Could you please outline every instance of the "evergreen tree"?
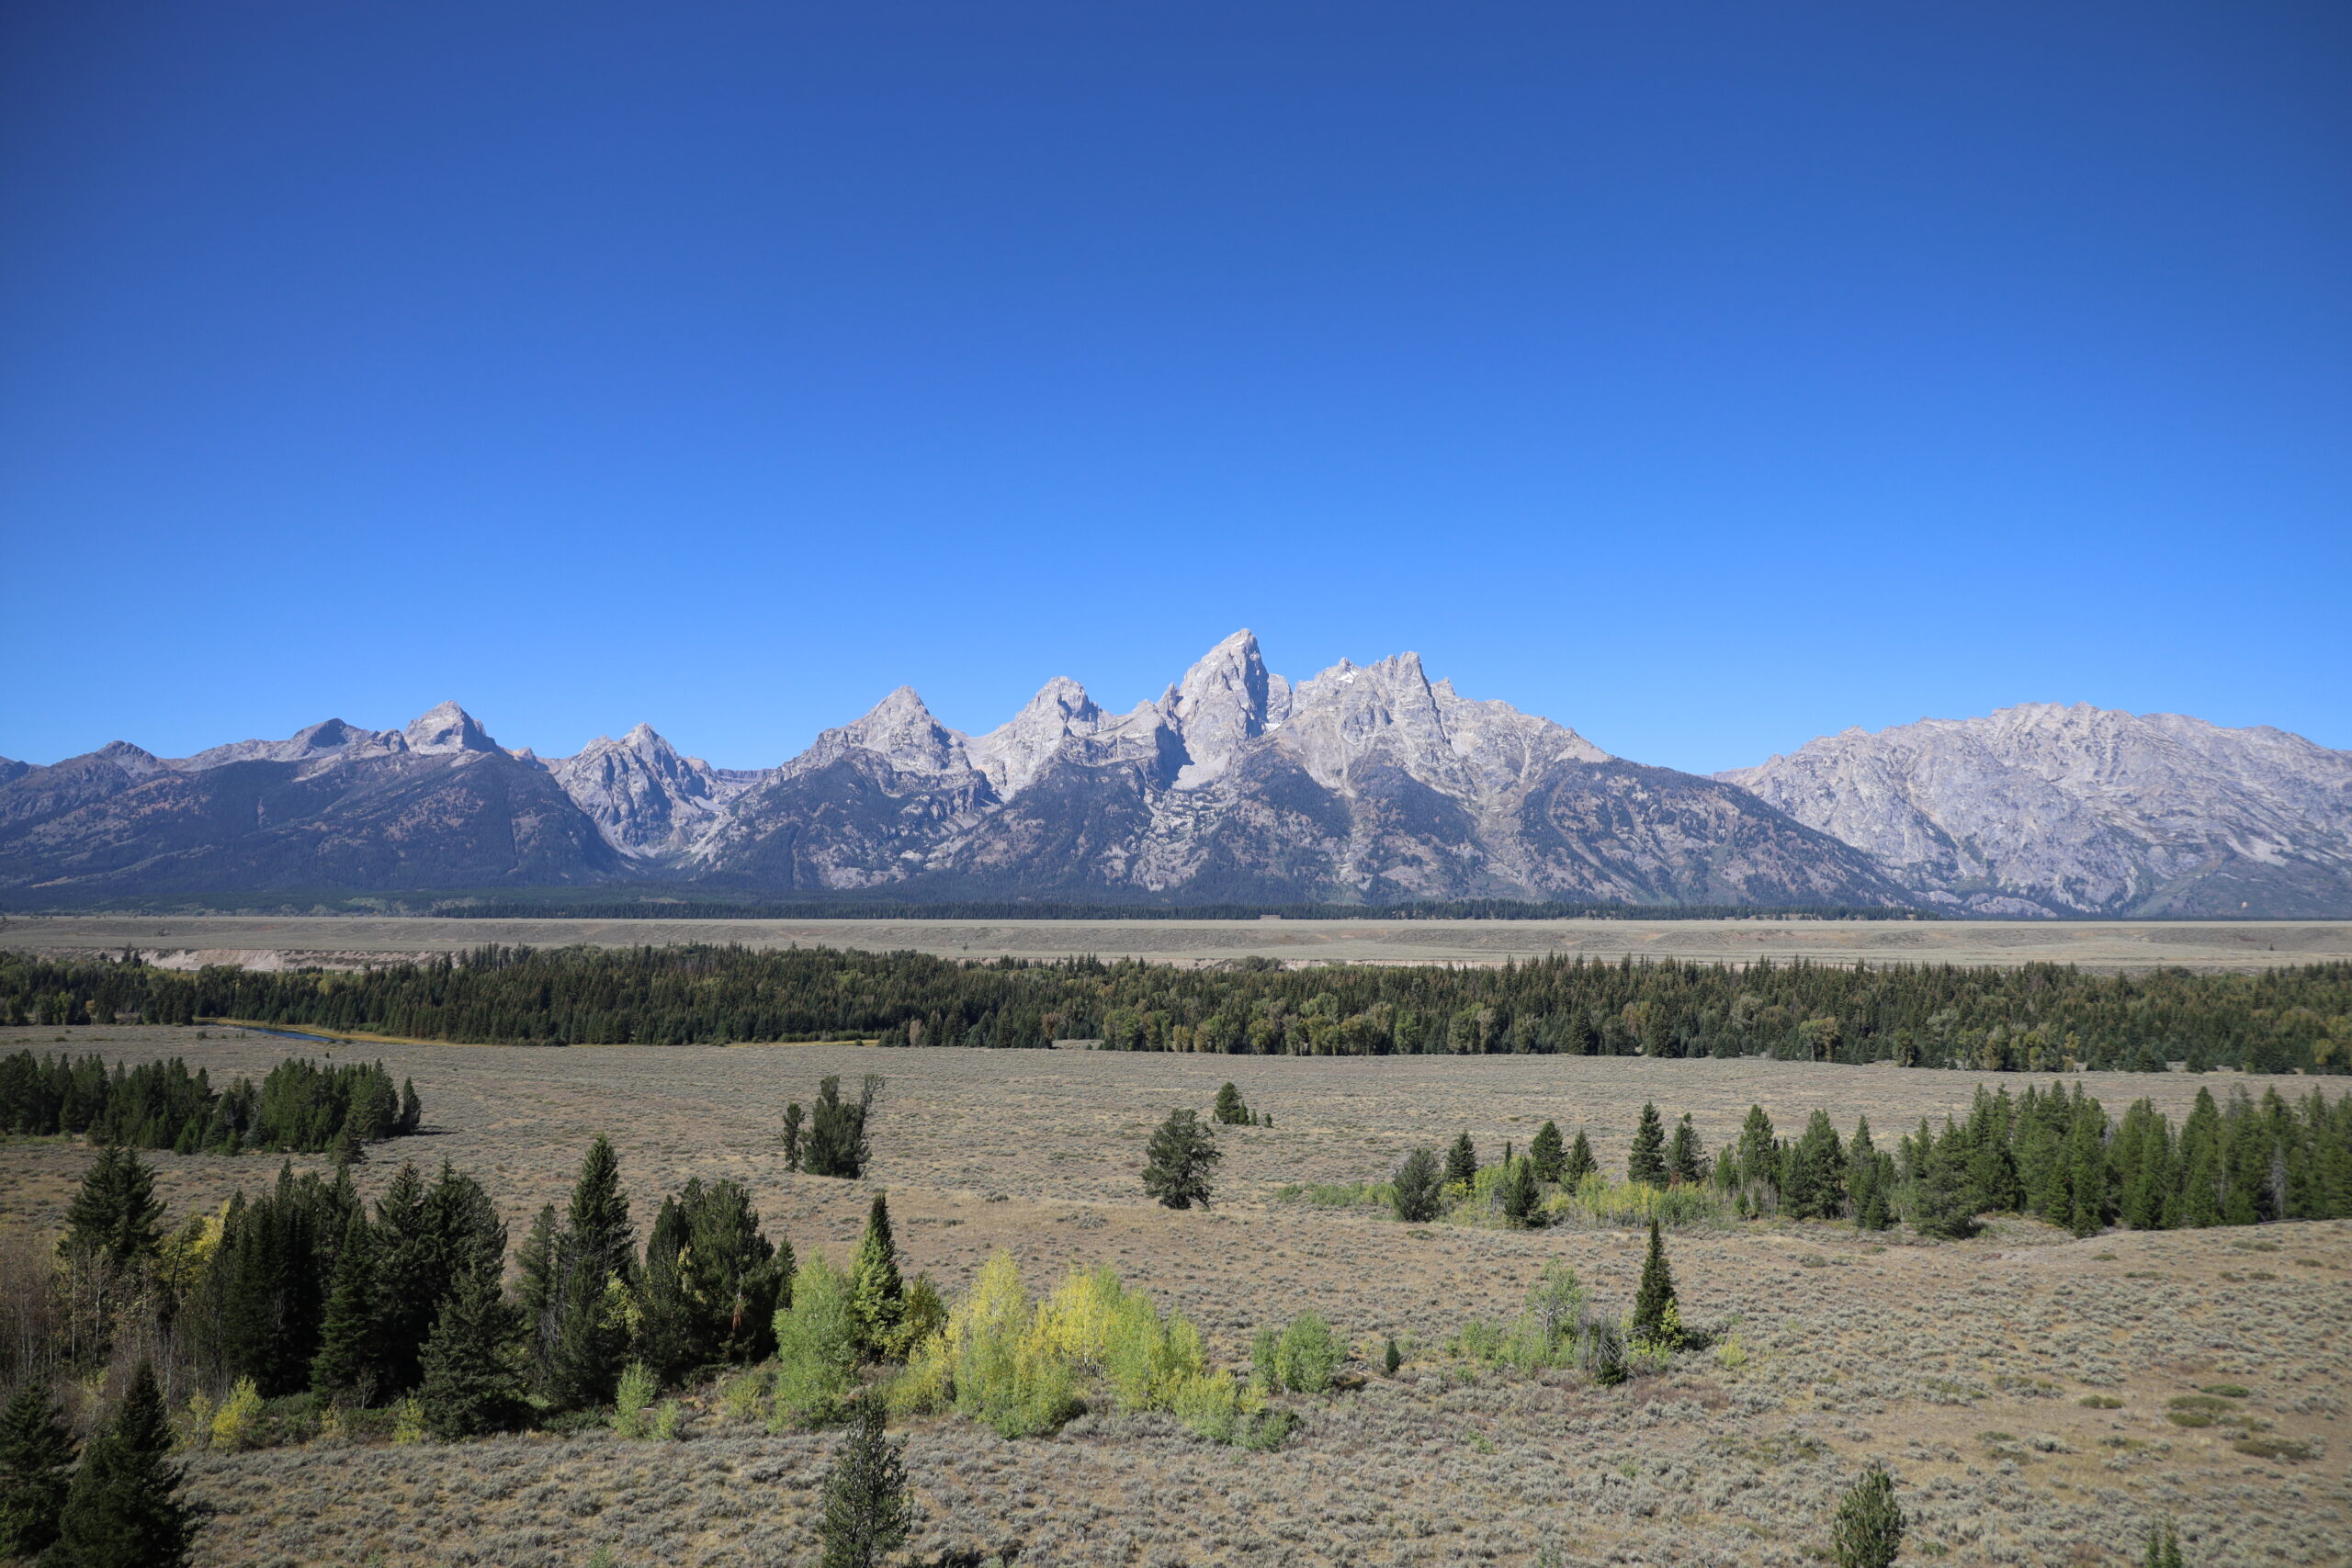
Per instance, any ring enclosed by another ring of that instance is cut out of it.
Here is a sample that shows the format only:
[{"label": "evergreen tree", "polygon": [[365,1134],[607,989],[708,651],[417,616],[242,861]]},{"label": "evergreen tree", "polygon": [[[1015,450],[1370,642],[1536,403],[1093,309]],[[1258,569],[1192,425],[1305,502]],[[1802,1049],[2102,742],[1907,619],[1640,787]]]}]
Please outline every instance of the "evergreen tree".
[{"label": "evergreen tree", "polygon": [[1887,1568],[1895,1561],[1905,1529],[1905,1518],[1894,1499],[1893,1480],[1883,1466],[1873,1463],[1840,1500],[1833,1524],[1833,1557],[1838,1568]]},{"label": "evergreen tree", "polygon": [[1217,1091],[1213,1110],[1213,1119],[1220,1124],[1234,1125],[1252,1125],[1252,1118],[1235,1082],[1227,1081]]},{"label": "evergreen tree", "polygon": [[1429,1149],[1415,1149],[1403,1162],[1392,1181],[1392,1202],[1398,1220],[1409,1224],[1424,1224],[1437,1219],[1442,1209],[1442,1180],[1435,1156]]},{"label": "evergreen tree", "polygon": [[1962,1163],[1963,1156],[1956,1131],[1949,1128],[1939,1140],[1929,1134],[1923,1121],[1920,1133],[1921,1154],[1912,1185],[1912,1224],[1923,1235],[1962,1240],[1979,1230],[1974,1203],[1976,1193]]},{"label": "evergreen tree", "polygon": [[44,1568],[177,1568],[187,1561],[192,1532],[188,1508],[179,1495],[183,1475],[168,1460],[173,1438],[151,1361],[141,1360],[130,1388],[110,1422],[92,1439],[72,1481],[60,1519],[58,1538],[43,1559]]},{"label": "evergreen tree", "polygon": [[620,1185],[617,1158],[608,1140],[600,1134],[583,1159],[557,1250],[560,1300],[551,1306],[557,1321],[545,1379],[549,1401],[559,1409],[583,1409],[608,1403],[627,1359],[628,1337],[624,1314],[634,1272],[628,1199]]},{"label": "evergreen tree", "polygon": [[2148,1536],[2143,1561],[2146,1568],[2186,1568],[2177,1531],[2172,1522],[2166,1519],[2160,1527],[2152,1528]]},{"label": "evergreen tree", "polygon": [[1665,1134],[1661,1118],[1654,1103],[1645,1102],[1634,1137],[1628,1165],[1628,1181],[1654,1186],[1666,1186],[1668,1171],[1665,1156]]},{"label": "evergreen tree", "polygon": [[863,1174],[868,1156],[868,1122],[885,1080],[877,1074],[866,1074],[859,1100],[853,1104],[841,1099],[839,1077],[821,1078],[819,1097],[813,1107],[800,1166],[806,1173],[854,1179]]},{"label": "evergreen tree", "polygon": [[1887,1157],[1876,1150],[1866,1116],[1858,1121],[1857,1130],[1848,1152],[1848,1197],[1853,1208],[1855,1227],[1867,1231],[1885,1230],[1893,1224],[1890,1194],[1894,1174]]},{"label": "evergreen tree", "polygon": [[1690,1113],[1685,1112],[1673,1133],[1668,1157],[1668,1171],[1670,1180],[1678,1184],[1696,1184],[1704,1179],[1708,1172],[1708,1164],[1702,1143],[1696,1132]]},{"label": "evergreen tree", "polygon": [[1457,1182],[1467,1185],[1475,1181],[1479,1168],[1470,1134],[1464,1130],[1449,1150],[1445,1167],[1445,1179],[1450,1184]]},{"label": "evergreen tree", "polygon": [[1798,1219],[1834,1218],[1843,1207],[1848,1181],[1847,1158],[1839,1139],[1826,1111],[1817,1109],[1784,1161],[1781,1196],[1784,1212]]},{"label": "evergreen tree", "polygon": [[1211,1193],[1211,1171],[1223,1154],[1192,1110],[1172,1111],[1148,1143],[1143,1181],[1146,1191],[1170,1209],[1187,1209],[1196,1202],[1207,1208]]},{"label": "evergreen tree", "polygon": [[1585,1177],[1597,1173],[1599,1168],[1586,1132],[1580,1128],[1564,1165],[1561,1179],[1562,1185],[1572,1189],[1582,1181]]},{"label": "evergreen tree", "polygon": [[1781,1181],[1781,1153],[1772,1122],[1759,1105],[1752,1105],[1745,1119],[1737,1145],[1736,1162],[1739,1185],[1744,1187],[1767,1189],[1777,1194]]},{"label": "evergreen tree", "polygon": [[0,1558],[34,1559],[56,1539],[76,1451],[45,1378],[28,1374],[0,1414]]},{"label": "evergreen tree", "polygon": [[547,1204],[539,1211],[518,1253],[518,1300],[523,1344],[534,1387],[543,1387],[560,1334],[563,1264],[560,1232],[554,1205]]},{"label": "evergreen tree", "polygon": [[412,1079],[403,1078],[400,1108],[396,1128],[400,1135],[415,1134],[421,1128],[421,1102]]},{"label": "evergreen tree", "polygon": [[311,1362],[310,1384],[311,1391],[331,1402],[346,1398],[363,1406],[371,1399],[383,1359],[376,1345],[377,1301],[379,1292],[373,1231],[362,1214],[354,1212],[336,1256],[322,1323],[319,1351]]},{"label": "evergreen tree", "polygon": [[1556,1183],[1562,1179],[1566,1156],[1561,1134],[1553,1121],[1547,1119],[1530,1144],[1529,1157],[1532,1163],[1535,1176],[1542,1181]]},{"label": "evergreen tree", "polygon": [[162,1205],[153,1195],[153,1173],[129,1146],[102,1147],[66,1213],[67,1231],[63,1249],[99,1258],[119,1270],[137,1267],[153,1258],[158,1249]]},{"label": "evergreen tree", "polygon": [[848,1428],[823,1486],[818,1531],[821,1547],[820,1568],[876,1568],[899,1550],[912,1529],[912,1511],[905,1495],[903,1443],[893,1444],[886,1438],[883,1401],[869,1394],[852,1403]]},{"label": "evergreen tree", "polygon": [[801,1168],[804,1113],[800,1102],[793,1101],[788,1104],[784,1113],[781,1143],[786,1169],[796,1171]]},{"label": "evergreen tree", "polygon": [[1503,1213],[1510,1221],[1520,1225],[1533,1225],[1542,1224],[1541,1191],[1533,1171],[1532,1160],[1522,1158],[1510,1161],[1500,1192]]},{"label": "evergreen tree", "polygon": [[861,1353],[876,1358],[888,1357],[896,1348],[904,1303],[904,1284],[899,1265],[886,1196],[877,1191],[871,1203],[867,1223],[852,1269],[853,1309],[858,1323]]},{"label": "evergreen tree", "polygon": [[1648,1246],[1634,1309],[1630,1333],[1635,1339],[1675,1346],[1679,1336],[1668,1318],[1671,1311],[1679,1321],[1676,1290],[1663,1246],[1660,1226],[1654,1219],[1649,1225]]},{"label": "evergreen tree", "polygon": [[495,1269],[478,1267],[461,1277],[447,1298],[423,1352],[423,1379],[417,1394],[426,1429],[443,1441],[475,1437],[511,1426],[521,1408],[517,1313],[503,1297]]}]

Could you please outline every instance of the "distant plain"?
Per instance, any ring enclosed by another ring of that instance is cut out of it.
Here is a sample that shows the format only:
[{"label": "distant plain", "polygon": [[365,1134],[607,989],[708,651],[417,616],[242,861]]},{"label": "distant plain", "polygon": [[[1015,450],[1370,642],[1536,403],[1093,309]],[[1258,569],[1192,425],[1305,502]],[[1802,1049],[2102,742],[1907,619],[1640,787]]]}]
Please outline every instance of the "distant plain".
[{"label": "distant plain", "polygon": [[2352,921],[1892,921],[1773,919],[1355,920],[463,919],[415,917],[237,916],[205,917],[96,915],[8,918],[0,927],[0,947],[64,953],[139,950],[188,963],[373,962],[497,943],[623,947],[705,942],[769,947],[820,945],[875,951],[913,950],[948,956],[1053,958],[1087,954],[1193,964],[1257,955],[1292,963],[1487,963],[1558,954],[1614,961],[1627,955],[1708,962],[1808,961],[2010,965],[2048,961],[2110,971],[2179,965],[2203,970],[2249,971],[2280,964],[2352,960]]}]

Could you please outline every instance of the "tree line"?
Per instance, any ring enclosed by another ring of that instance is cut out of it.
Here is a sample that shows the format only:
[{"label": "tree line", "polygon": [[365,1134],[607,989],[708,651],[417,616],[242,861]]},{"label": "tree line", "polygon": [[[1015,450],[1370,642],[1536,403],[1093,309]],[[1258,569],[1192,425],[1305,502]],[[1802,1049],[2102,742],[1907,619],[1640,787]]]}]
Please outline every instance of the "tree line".
[{"label": "tree line", "polygon": [[1022,1047],[1087,1038],[1115,1049],[1302,1055],[1540,1053],[1775,1058],[2020,1072],[2233,1067],[2258,1072],[2352,1070],[2352,964],[2332,963],[2241,974],[2090,974],[2067,965],[1849,967],[1764,962],[1744,964],[1552,957],[1493,967],[1348,965],[1290,970],[1262,958],[1196,970],[1131,961],[967,961],[921,954],[717,946],[537,950],[492,945],[465,954],[352,973],[160,970],[135,961],[65,961],[0,953],[0,1019],[184,1021],[204,1017],[481,1043],[714,1043],[762,1040],[867,1039],[888,1045]]},{"label": "tree line", "polygon": [[37,1055],[28,1049],[0,1058],[0,1129],[27,1135],[83,1135],[98,1145],[193,1153],[235,1154],[250,1149],[319,1153],[338,1150],[345,1159],[356,1157],[359,1145],[416,1133],[423,1106],[411,1078],[395,1090],[383,1063],[339,1065],[288,1057],[267,1073],[259,1087],[242,1076],[216,1092],[203,1068],[191,1073],[181,1058],[107,1068],[99,1056]]},{"label": "tree line", "polygon": [[1728,1221],[1770,1217],[1838,1221],[1878,1231],[1905,1221],[1923,1234],[1954,1238],[1973,1235],[1983,1213],[2025,1213],[2086,1236],[2118,1224],[2141,1231],[2352,1217],[2352,1097],[2232,1094],[2224,1103],[2203,1087],[2177,1128],[2145,1098],[2114,1119],[2080,1088],[2052,1083],[2047,1090],[1978,1089],[1967,1116],[1899,1135],[1893,1149],[1882,1147],[1864,1117],[1843,1137],[1826,1111],[1815,1110],[1800,1134],[1784,1138],[1761,1106],[1751,1106],[1736,1139],[1709,1154],[1687,1113],[1669,1133],[1655,1103],[1642,1108],[1621,1184],[1600,1169],[1583,1129],[1568,1145],[1555,1122],[1546,1121],[1527,1147],[1483,1164],[1467,1131],[1443,1155],[1416,1149],[1380,1189],[1338,1190],[1347,1201],[1376,1197],[1412,1224],[1451,1216],[1533,1227],[1581,1219],[1604,1223]]}]

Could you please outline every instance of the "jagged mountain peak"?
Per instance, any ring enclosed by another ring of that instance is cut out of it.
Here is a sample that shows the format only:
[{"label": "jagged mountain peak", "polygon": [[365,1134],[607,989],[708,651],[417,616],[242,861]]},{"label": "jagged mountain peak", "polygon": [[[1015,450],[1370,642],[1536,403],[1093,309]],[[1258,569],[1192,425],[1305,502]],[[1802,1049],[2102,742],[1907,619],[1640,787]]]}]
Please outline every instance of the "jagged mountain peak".
[{"label": "jagged mountain peak", "polygon": [[902,684],[888,694],[863,716],[848,725],[823,732],[810,749],[786,769],[797,772],[829,762],[851,749],[874,753],[899,772],[920,773],[959,773],[969,767],[961,738],[938,723],[913,687]]},{"label": "jagged mountain peak", "polygon": [[1182,740],[1189,760],[1177,775],[1177,787],[1190,789],[1206,785],[1227,771],[1243,744],[1265,732],[1272,719],[1272,684],[1254,633],[1244,627],[1220,641],[1191,667],[1164,705],[1170,720]]},{"label": "jagged mountain peak", "polygon": [[408,750],[423,755],[502,750],[479,723],[454,701],[445,701],[412,721],[401,733]]}]

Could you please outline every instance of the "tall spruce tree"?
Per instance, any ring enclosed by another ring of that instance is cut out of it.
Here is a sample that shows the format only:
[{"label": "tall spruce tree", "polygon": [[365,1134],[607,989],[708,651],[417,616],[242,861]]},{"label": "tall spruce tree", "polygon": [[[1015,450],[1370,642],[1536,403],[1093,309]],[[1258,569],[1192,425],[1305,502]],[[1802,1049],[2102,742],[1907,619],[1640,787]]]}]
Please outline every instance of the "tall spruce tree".
[{"label": "tall spruce tree", "polygon": [[563,1261],[560,1227],[554,1204],[543,1205],[517,1254],[518,1280],[518,1308],[526,1362],[532,1387],[543,1390],[560,1334]]},{"label": "tall spruce tree", "polygon": [[1510,1161],[1500,1191],[1501,1207],[1506,1218],[1515,1224],[1532,1226],[1542,1224],[1541,1192],[1531,1159],[1520,1158]]},{"label": "tall spruce tree", "polygon": [[518,1313],[503,1297],[496,1269],[477,1267],[465,1272],[447,1294],[423,1353],[423,1379],[417,1394],[426,1429],[442,1440],[454,1440],[503,1429],[514,1423],[522,1407]]},{"label": "tall spruce tree", "polygon": [[871,1393],[851,1404],[848,1428],[823,1486],[818,1530],[821,1548],[820,1568],[876,1568],[902,1547],[913,1526],[912,1509],[907,1500],[902,1445],[886,1438],[883,1401]]},{"label": "tall spruce tree", "polygon": [[1744,1187],[1766,1189],[1776,1194],[1782,1179],[1781,1152],[1772,1122],[1759,1105],[1752,1104],[1745,1120],[1737,1145],[1736,1163],[1739,1184]]},{"label": "tall spruce tree", "polygon": [[1866,1116],[1859,1119],[1856,1132],[1848,1152],[1848,1196],[1853,1209],[1856,1228],[1867,1231],[1886,1230],[1892,1224],[1891,1195],[1894,1175],[1889,1158],[1875,1148]]},{"label": "tall spruce tree", "polygon": [[544,1383],[551,1404],[565,1410],[588,1408],[609,1402],[628,1358],[628,1332],[625,1313],[634,1272],[628,1199],[620,1184],[618,1160],[607,1138],[599,1134],[583,1159],[559,1244],[556,1274],[561,1291]]},{"label": "tall spruce tree", "polygon": [[1633,1313],[1630,1334],[1635,1339],[1679,1348],[1680,1337],[1676,1289],[1663,1246],[1660,1226],[1654,1219],[1649,1225],[1648,1245]]},{"label": "tall spruce tree", "polygon": [[1582,1181],[1585,1177],[1597,1173],[1599,1167],[1586,1131],[1580,1128],[1566,1158],[1560,1179],[1563,1186],[1573,1188]]},{"label": "tall spruce tree", "polygon": [[789,1102],[783,1114],[780,1139],[786,1170],[799,1171],[802,1162],[804,1111],[799,1101]]},{"label": "tall spruce tree", "polygon": [[1668,1171],[1665,1157],[1665,1134],[1661,1117],[1654,1103],[1645,1102],[1633,1140],[1628,1167],[1628,1181],[1654,1186],[1665,1186]]},{"label": "tall spruce tree", "polygon": [[1475,1181],[1479,1168],[1471,1136],[1466,1131],[1462,1132],[1449,1150],[1445,1167],[1445,1179],[1449,1184],[1458,1182],[1466,1185]]},{"label": "tall spruce tree", "polygon": [[334,1265],[321,1327],[320,1348],[311,1365],[310,1389],[326,1400],[366,1405],[374,1393],[383,1362],[377,1343],[379,1282],[374,1234],[363,1214],[353,1213]]},{"label": "tall spruce tree", "polygon": [[1148,1142],[1142,1179],[1146,1192],[1171,1209],[1188,1209],[1196,1203],[1207,1208],[1212,1191],[1211,1173],[1223,1154],[1193,1111],[1173,1110]]},{"label": "tall spruce tree", "polygon": [[135,1268],[153,1258],[158,1250],[163,1207],[153,1195],[153,1172],[129,1146],[102,1147],[66,1213],[67,1234],[61,1247],[69,1253],[81,1253],[118,1269]]},{"label": "tall spruce tree", "polygon": [[1668,1178],[1676,1184],[1696,1184],[1703,1180],[1709,1172],[1704,1146],[1695,1130],[1691,1115],[1685,1111],[1672,1134],[1667,1160]]},{"label": "tall spruce tree", "polygon": [[142,1359],[115,1416],[91,1441],[73,1479],[60,1519],[58,1538],[43,1560],[44,1568],[177,1568],[187,1561],[192,1535],[189,1509],[179,1495],[183,1474],[168,1461],[174,1440],[152,1363]]},{"label": "tall spruce tree", "polygon": [[1838,1568],[1889,1568],[1898,1554],[1905,1528],[1905,1517],[1894,1500],[1893,1479],[1882,1465],[1873,1463],[1842,1497],[1833,1522],[1833,1557]]},{"label": "tall spruce tree", "polygon": [[1848,1173],[1845,1151],[1826,1111],[1815,1110],[1804,1132],[1786,1156],[1781,1195],[1784,1212],[1798,1219],[1837,1218],[1845,1203]]},{"label": "tall spruce tree", "polygon": [[888,1358],[900,1348],[898,1342],[904,1304],[904,1283],[899,1265],[886,1194],[877,1191],[872,1200],[867,1222],[852,1268],[853,1310],[857,1321],[861,1353],[876,1359]]},{"label": "tall spruce tree", "polygon": [[0,1414],[0,1558],[34,1559],[56,1540],[72,1474],[76,1449],[45,1377],[28,1374]]},{"label": "tall spruce tree", "polygon": [[1228,1080],[1219,1088],[1213,1107],[1213,1119],[1221,1125],[1251,1125],[1250,1113],[1236,1084]]},{"label": "tall spruce tree", "polygon": [[1556,1184],[1562,1178],[1566,1156],[1562,1136],[1555,1122],[1546,1120],[1531,1142],[1529,1155],[1537,1179]]}]

